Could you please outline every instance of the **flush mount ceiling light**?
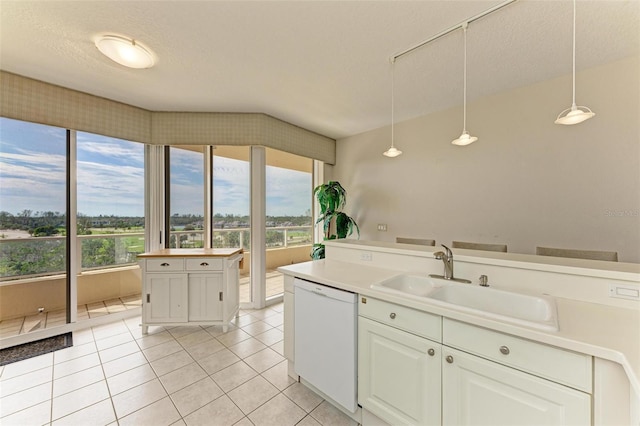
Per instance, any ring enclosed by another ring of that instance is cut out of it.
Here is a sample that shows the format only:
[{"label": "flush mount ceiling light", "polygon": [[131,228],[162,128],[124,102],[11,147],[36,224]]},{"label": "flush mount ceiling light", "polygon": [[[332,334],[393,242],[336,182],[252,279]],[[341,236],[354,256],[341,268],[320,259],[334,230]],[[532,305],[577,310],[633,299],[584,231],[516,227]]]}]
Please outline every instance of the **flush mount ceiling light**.
[{"label": "flush mount ceiling light", "polygon": [[95,41],[96,47],[106,56],[112,60],[124,66],[139,69],[149,68],[154,65],[155,61],[154,55],[146,48],[133,39],[115,35],[101,35]]},{"label": "flush mount ceiling light", "polygon": [[576,51],[576,0],[574,0],[573,3],[573,86],[572,88],[573,92],[572,105],[570,108],[566,109],[560,113],[555,121],[556,124],[571,125],[580,123],[596,115],[586,106],[577,106],[575,99],[575,83],[576,67],[575,63]]},{"label": "flush mount ceiling light", "polygon": [[462,24],[464,43],[464,66],[463,93],[463,131],[460,137],[450,142],[454,145],[463,146],[468,145],[478,140],[478,137],[470,136],[466,129],[466,96],[467,66],[467,33],[468,23],[464,23]]},{"label": "flush mount ceiling light", "polygon": [[386,151],[382,155],[392,158],[396,157],[402,154],[402,152],[394,147],[394,76],[395,62],[395,58],[392,58],[391,61],[391,147]]}]

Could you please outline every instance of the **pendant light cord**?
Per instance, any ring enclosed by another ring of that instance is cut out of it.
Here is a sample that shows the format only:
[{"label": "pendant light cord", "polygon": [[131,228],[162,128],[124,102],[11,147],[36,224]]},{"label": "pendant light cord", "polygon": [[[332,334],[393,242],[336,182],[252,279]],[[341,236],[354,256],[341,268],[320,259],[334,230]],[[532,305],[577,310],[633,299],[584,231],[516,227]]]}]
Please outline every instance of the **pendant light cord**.
[{"label": "pendant light cord", "polygon": [[395,104],[394,100],[395,72],[395,61],[394,59],[391,63],[392,66],[391,71],[391,121],[392,119],[391,126],[391,147],[394,147],[394,104]]},{"label": "pendant light cord", "polygon": [[573,75],[572,92],[573,90],[572,106],[576,106],[576,92],[575,88],[576,84],[575,85],[576,75],[576,0],[573,0]]},{"label": "pendant light cord", "polygon": [[463,71],[464,75],[463,86],[463,133],[467,132],[466,131],[466,103],[467,91],[466,87],[467,79],[467,31],[468,23],[464,23],[462,26],[463,30],[464,46],[464,64]]}]

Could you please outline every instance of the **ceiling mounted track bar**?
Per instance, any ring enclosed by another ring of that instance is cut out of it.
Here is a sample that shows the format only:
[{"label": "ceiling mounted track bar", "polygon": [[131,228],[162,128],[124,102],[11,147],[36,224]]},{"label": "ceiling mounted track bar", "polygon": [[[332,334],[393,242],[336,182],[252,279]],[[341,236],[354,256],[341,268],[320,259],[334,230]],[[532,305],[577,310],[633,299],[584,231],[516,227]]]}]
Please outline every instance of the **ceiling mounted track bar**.
[{"label": "ceiling mounted track bar", "polygon": [[454,31],[465,27],[469,24],[486,16],[518,0],[507,0],[474,16],[437,34],[428,39],[418,43],[390,57],[390,62],[393,63],[399,58],[416,50],[427,44],[432,42]]}]

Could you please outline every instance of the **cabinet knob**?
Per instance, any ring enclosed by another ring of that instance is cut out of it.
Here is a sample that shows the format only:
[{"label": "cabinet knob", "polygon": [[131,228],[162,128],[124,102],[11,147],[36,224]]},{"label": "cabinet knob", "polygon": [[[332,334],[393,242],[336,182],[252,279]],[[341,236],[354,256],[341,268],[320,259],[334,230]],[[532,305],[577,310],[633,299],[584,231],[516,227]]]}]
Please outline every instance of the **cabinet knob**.
[{"label": "cabinet knob", "polygon": [[445,358],[448,364],[449,362],[450,364],[453,363],[453,356],[449,355]]},{"label": "cabinet knob", "polygon": [[199,265],[203,267],[209,266],[210,265],[206,262],[203,262]]},{"label": "cabinet knob", "polygon": [[499,349],[502,354],[507,355],[510,353],[510,349],[506,346],[501,346],[500,349]]},{"label": "cabinet knob", "polygon": [[162,262],[160,266],[165,267],[170,266],[170,264],[166,262]]},{"label": "cabinet knob", "polygon": [[391,319],[395,319],[396,317],[396,313],[391,313],[390,316]]},{"label": "cabinet knob", "polygon": [[428,349],[427,353],[429,354],[427,355],[434,356],[435,354],[435,350],[433,348],[429,348],[431,349]]}]

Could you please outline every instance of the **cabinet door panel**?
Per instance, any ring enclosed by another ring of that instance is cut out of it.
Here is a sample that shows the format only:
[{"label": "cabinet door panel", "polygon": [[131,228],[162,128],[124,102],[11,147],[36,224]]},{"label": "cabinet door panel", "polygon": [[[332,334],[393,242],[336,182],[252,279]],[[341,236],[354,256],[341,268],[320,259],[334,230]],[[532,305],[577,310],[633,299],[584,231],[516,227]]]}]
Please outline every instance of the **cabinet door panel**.
[{"label": "cabinet door panel", "polygon": [[441,345],[420,337],[359,316],[359,386],[358,391],[360,404],[373,413],[391,424],[440,425],[440,397],[441,367],[440,363]]},{"label": "cabinet door panel", "polygon": [[239,302],[239,272],[238,265],[239,261],[229,261],[230,263],[226,269],[226,286],[223,291],[225,292],[225,298],[224,307],[225,311],[223,320],[228,321],[237,313]]},{"label": "cabinet door panel", "polygon": [[221,272],[216,274],[189,274],[188,278],[189,306],[189,321],[201,321],[222,320],[222,306],[223,302],[219,299],[223,289],[223,276]]},{"label": "cabinet door panel", "polygon": [[[443,352],[442,384],[443,402],[443,425],[489,425],[494,426],[533,425],[591,425],[590,395],[514,369],[456,350],[445,348]],[[446,361],[448,356],[452,357],[452,364]]]},{"label": "cabinet door panel", "polygon": [[186,277],[181,274],[148,274],[146,278],[145,289],[149,299],[145,300],[145,311],[147,315],[146,321],[150,323],[167,322],[187,322],[187,288]]}]

